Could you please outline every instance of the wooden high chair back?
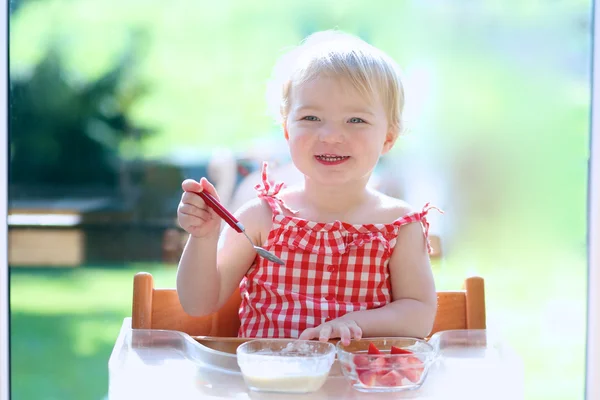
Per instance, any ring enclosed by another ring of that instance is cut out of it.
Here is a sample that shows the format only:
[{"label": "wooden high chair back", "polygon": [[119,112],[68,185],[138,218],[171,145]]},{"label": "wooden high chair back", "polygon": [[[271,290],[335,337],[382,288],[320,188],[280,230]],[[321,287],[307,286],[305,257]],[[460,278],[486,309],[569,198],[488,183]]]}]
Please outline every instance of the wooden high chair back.
[{"label": "wooden high chair back", "polygon": [[[175,289],[155,288],[153,278],[150,273],[140,272],[134,276],[132,319],[132,329],[160,329],[181,331],[193,336],[237,337],[240,324],[238,310],[241,301],[239,290],[235,292],[224,306],[216,313],[201,317],[194,317],[186,314],[180,303]],[[470,277],[465,280],[463,290],[457,291],[438,291],[438,308],[431,336],[438,331],[458,329],[486,329],[486,323],[484,281],[482,277]]]}]

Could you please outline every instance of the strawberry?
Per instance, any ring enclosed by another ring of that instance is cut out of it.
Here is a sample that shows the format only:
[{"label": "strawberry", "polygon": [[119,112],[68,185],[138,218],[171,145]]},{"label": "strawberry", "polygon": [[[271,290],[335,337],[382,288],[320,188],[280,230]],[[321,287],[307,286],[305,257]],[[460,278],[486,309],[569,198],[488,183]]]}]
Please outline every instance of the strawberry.
[{"label": "strawberry", "polygon": [[400,386],[404,377],[397,371],[393,370],[388,372],[384,375],[378,377],[377,381],[379,385],[389,387]]},{"label": "strawberry", "polygon": [[[354,355],[354,362],[359,381],[364,385],[369,387],[377,385],[391,387],[402,385],[404,378],[414,383],[419,381],[423,372],[423,364],[421,360],[413,355],[411,351],[394,346],[391,347],[389,361],[384,357],[382,352],[371,342],[369,344],[367,354],[360,354]],[[390,370],[390,368],[398,368],[399,370]]]},{"label": "strawberry", "polygon": [[368,355],[362,354],[356,354],[358,355],[354,355],[354,363],[357,368],[362,368],[367,367],[370,361]]},{"label": "strawberry", "polygon": [[402,370],[403,375],[409,380],[414,383],[417,383],[420,379],[420,378],[423,371],[422,367],[421,369],[414,367],[413,367]]},{"label": "strawberry", "polygon": [[423,364],[422,360],[415,356],[410,356],[406,358],[406,363],[408,364],[420,366],[421,366],[422,368]]},{"label": "strawberry", "polygon": [[383,357],[374,357],[372,361],[370,362],[369,367],[372,370],[379,373],[379,372],[384,371],[385,371],[387,363],[386,359]]},{"label": "strawberry", "polygon": [[371,342],[369,344],[368,350],[368,354],[373,355],[378,354],[382,354],[376,346]]},{"label": "strawberry", "polygon": [[411,351],[401,348],[395,346],[391,346],[391,354],[413,354]]},{"label": "strawberry", "polygon": [[405,364],[407,364],[406,355],[390,355],[388,358],[388,367],[391,369],[400,369],[404,368]]},{"label": "strawberry", "polygon": [[411,356],[406,359],[406,364],[402,370],[402,374],[408,379],[412,382],[415,383],[419,381],[424,370],[423,362],[417,357]]},{"label": "strawberry", "polygon": [[360,382],[364,385],[369,387],[374,386],[376,385],[377,381],[377,375],[374,371],[368,370],[362,370],[358,371],[358,378]]},{"label": "strawberry", "polygon": [[407,362],[406,355],[413,354],[411,351],[394,346],[391,346],[389,361],[390,366],[397,368],[402,368],[402,365]]}]

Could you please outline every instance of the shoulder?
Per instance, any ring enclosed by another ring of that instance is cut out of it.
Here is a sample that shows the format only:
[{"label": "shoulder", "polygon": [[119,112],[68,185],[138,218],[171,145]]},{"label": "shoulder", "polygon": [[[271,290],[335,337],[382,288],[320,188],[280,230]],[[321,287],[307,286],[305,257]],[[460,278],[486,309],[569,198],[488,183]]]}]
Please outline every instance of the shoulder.
[{"label": "shoulder", "polygon": [[264,219],[270,220],[272,216],[272,211],[266,200],[262,198],[257,197],[249,200],[244,203],[239,207],[235,213],[235,215],[238,219],[246,221],[260,221]]},{"label": "shoulder", "polygon": [[374,209],[377,210],[377,220],[380,220],[386,223],[392,223],[406,217],[408,217],[416,211],[410,204],[402,200],[388,196],[377,191],[373,191],[372,194],[374,197],[374,202],[376,206]]},{"label": "shoulder", "polygon": [[246,229],[248,234],[257,234],[262,235],[270,230],[272,223],[272,218],[273,216],[272,211],[267,201],[261,198],[253,198],[242,205],[234,214]]},{"label": "shoulder", "polygon": [[287,185],[279,192],[278,196],[282,201],[286,202],[290,202],[294,203],[300,201],[303,193],[302,185],[295,184],[293,185]]}]

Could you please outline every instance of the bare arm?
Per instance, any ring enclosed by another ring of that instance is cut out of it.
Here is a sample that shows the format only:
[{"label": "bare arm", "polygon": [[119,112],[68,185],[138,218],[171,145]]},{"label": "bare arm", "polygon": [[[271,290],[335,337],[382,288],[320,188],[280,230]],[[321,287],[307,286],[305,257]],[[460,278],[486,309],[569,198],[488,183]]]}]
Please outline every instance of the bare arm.
[{"label": "bare arm", "polygon": [[400,336],[425,337],[429,335],[433,326],[437,307],[437,295],[421,224],[417,222],[402,226],[399,230],[398,239],[389,263],[393,302],[377,309],[354,312],[344,315],[340,319],[352,319],[361,328],[363,336]]},{"label": "bare arm", "polygon": [[[217,311],[229,298],[233,293],[244,275],[252,264],[256,255],[252,246],[245,236],[226,226],[219,236],[218,229],[203,235],[197,235],[193,233],[193,229],[188,230],[190,236],[184,249],[177,271],[177,292],[181,303],[186,313],[196,316],[203,316]],[[265,210],[265,206],[259,200],[253,200],[234,214],[245,227],[248,235],[254,243],[261,243],[261,229],[266,222],[265,217],[270,224],[270,210]],[[199,208],[206,207],[198,195],[190,199]],[[215,214],[211,218],[220,218]]]}]

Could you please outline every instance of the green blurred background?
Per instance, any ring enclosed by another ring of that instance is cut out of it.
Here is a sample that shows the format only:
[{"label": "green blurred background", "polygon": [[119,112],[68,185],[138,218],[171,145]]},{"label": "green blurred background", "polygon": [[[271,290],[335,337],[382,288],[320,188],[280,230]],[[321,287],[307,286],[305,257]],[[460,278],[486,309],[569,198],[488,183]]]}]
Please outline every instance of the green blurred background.
[{"label": "green blurred background", "polygon": [[[444,255],[433,263],[438,289],[458,289],[466,275],[479,274],[486,279],[488,322],[520,354],[525,365],[525,399],[575,399],[584,397],[586,286],[586,202],[590,99],[591,1],[341,1],[160,1],[23,0],[10,2],[10,152],[9,211],[51,209],[61,200],[109,199],[98,212],[111,216],[85,225],[94,233],[113,223],[112,232],[119,231],[129,248],[110,256],[111,242],[101,248],[88,242],[88,256],[78,267],[10,264],[12,399],[103,399],[107,392],[108,358],[124,317],[130,316],[133,273],[143,270],[153,272],[159,286],[175,285],[174,261],[161,261],[160,231],[173,228],[180,181],[185,176],[199,177],[214,150],[228,148],[240,159],[248,158],[249,149],[269,145],[285,158],[279,130],[268,114],[264,91],[274,62],[282,52],[316,30],[337,28],[357,35],[388,52],[403,67],[407,89],[406,134],[385,161],[404,197],[416,206],[429,200],[447,213],[431,222],[442,241]],[[35,223],[13,223],[8,234],[20,228],[37,229]],[[164,174],[147,175],[148,166],[159,168]],[[148,240],[138,232],[158,231]],[[135,251],[144,247],[157,250],[149,253]]]}]

